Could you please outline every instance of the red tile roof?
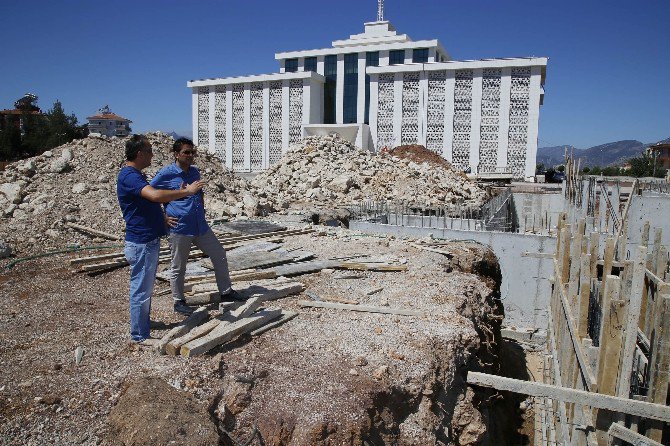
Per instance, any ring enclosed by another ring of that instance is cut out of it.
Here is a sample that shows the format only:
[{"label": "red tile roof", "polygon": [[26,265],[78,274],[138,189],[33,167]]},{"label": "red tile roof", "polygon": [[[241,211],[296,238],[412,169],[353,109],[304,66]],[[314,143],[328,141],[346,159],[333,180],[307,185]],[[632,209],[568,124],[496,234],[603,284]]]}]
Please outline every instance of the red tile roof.
[{"label": "red tile roof", "polygon": [[98,114],[91,116],[87,117],[88,120],[96,119],[113,120],[121,121],[132,122],[131,120],[124,118],[113,113],[110,113],[106,114]]}]

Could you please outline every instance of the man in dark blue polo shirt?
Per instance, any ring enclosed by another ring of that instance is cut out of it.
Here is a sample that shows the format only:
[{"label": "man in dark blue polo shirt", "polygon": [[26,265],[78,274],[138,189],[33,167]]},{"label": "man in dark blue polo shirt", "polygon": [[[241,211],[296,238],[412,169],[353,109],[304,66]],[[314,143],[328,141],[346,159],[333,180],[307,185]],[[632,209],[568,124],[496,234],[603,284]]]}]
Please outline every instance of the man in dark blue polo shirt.
[{"label": "man in dark blue polo shirt", "polygon": [[160,204],[196,194],[202,189],[203,183],[199,181],[181,184],[176,190],[158,190],[149,185],[141,171],[150,165],[153,154],[151,144],[143,135],[133,135],[125,144],[126,166],[120,170],[117,181],[117,195],[126,225],[125,245],[124,254],[129,263],[131,272],[130,285],[130,331],[132,341],[145,344],[150,337],[150,318],[151,298],[158,262],[160,242],[160,237],[166,235],[166,221]]},{"label": "man in dark blue polo shirt", "polygon": [[[172,259],[170,279],[175,311],[184,314],[190,314],[193,310],[185,304],[184,295],[184,284],[185,272],[191,245],[194,244],[211,259],[214,269],[218,290],[224,299],[239,299],[240,297],[231,287],[231,283],[225,250],[206,222],[202,190],[198,194],[171,201],[166,206],[166,212],[170,227],[169,241],[172,254]],[[179,138],[173,146],[174,163],[161,169],[150,184],[157,189],[178,189],[182,183],[191,183],[200,180],[200,174],[198,170],[193,164],[197,154],[193,142],[186,138]]]}]

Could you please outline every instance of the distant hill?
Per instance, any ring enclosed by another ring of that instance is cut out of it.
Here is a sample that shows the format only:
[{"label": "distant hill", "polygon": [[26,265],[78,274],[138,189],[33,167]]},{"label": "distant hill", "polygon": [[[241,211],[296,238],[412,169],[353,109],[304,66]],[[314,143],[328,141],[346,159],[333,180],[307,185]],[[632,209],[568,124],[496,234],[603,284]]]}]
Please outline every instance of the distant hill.
[{"label": "distant hill", "polygon": [[661,141],[650,143],[643,143],[637,140],[625,140],[607,143],[585,149],[577,149],[572,146],[560,146],[538,148],[537,163],[541,163],[548,167],[558,165],[564,163],[564,151],[566,147],[570,150],[574,149],[575,158],[581,159],[581,166],[584,167],[619,165],[623,163],[628,159],[640,156],[646,148],[653,144],[665,142],[670,142],[670,137]]},{"label": "distant hill", "polygon": [[574,150],[575,153],[581,152],[581,150],[573,146],[568,145],[566,146],[560,146],[546,147],[538,148],[536,164],[544,164],[545,167],[549,167],[559,165],[564,163],[564,158],[565,148],[567,147],[568,151],[570,152]]}]

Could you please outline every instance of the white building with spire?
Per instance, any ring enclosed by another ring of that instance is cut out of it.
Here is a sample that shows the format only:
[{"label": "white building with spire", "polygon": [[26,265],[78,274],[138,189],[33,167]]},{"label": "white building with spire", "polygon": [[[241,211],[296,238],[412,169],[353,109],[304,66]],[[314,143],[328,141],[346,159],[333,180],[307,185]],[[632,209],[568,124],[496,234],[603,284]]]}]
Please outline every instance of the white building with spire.
[{"label": "white building with spire", "polygon": [[509,58],[453,61],[438,40],[413,40],[405,34],[399,34],[391,24],[383,19],[383,1],[379,1],[378,20],[364,24],[364,32],[333,42],[330,48],[275,53],[280,67],[280,73],[189,81],[193,99],[193,134],[196,145],[218,154],[227,167],[235,171],[262,171],[276,163],[287,149],[305,136],[335,132],[360,147],[375,151],[407,144],[420,144],[440,154],[460,170],[481,174],[494,173],[510,173],[517,179],[531,179],[535,174],[539,113],[543,99],[547,57]]}]

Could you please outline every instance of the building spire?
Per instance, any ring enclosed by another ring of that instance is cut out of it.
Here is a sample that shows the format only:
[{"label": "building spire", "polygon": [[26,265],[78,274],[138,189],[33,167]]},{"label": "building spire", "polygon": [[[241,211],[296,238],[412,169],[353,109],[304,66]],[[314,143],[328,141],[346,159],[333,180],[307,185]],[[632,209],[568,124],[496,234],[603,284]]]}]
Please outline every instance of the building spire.
[{"label": "building spire", "polygon": [[377,19],[378,22],[383,21],[384,21],[384,0],[378,0],[378,4]]}]

